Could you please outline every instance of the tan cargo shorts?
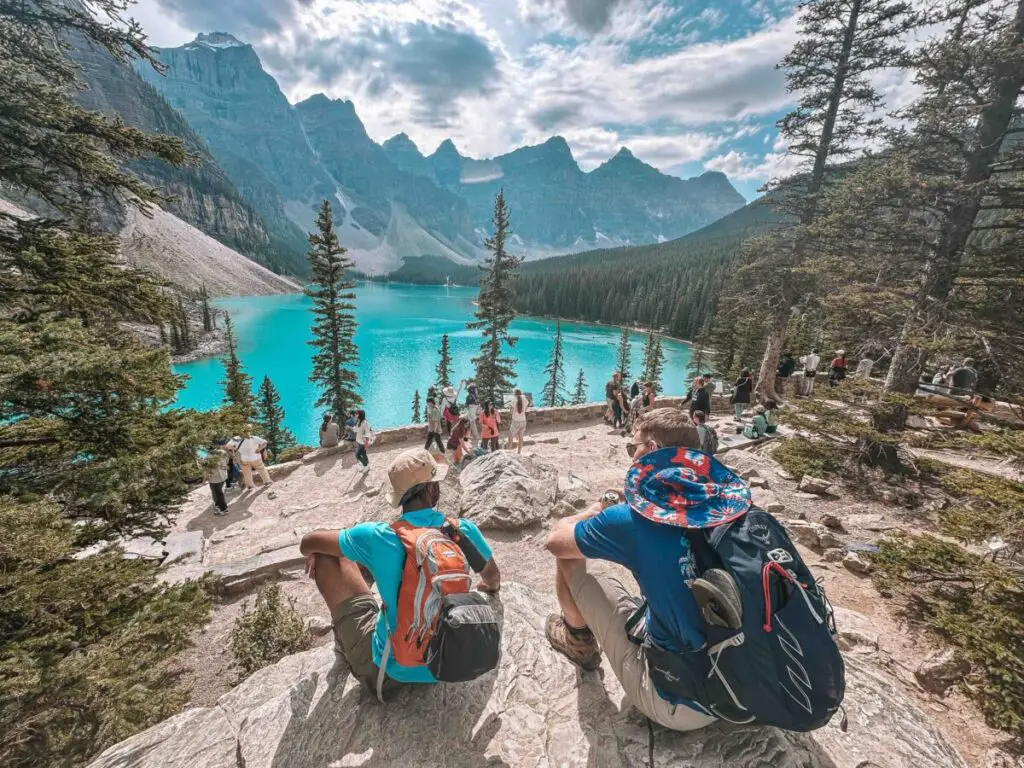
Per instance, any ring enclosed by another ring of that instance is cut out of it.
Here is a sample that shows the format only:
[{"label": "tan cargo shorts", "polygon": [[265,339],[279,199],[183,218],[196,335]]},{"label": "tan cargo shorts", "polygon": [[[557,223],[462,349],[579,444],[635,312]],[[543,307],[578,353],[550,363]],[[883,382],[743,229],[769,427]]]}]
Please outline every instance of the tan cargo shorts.
[{"label": "tan cargo shorts", "polygon": [[599,642],[605,656],[631,703],[641,712],[652,720],[669,729],[683,731],[699,729],[715,722],[715,718],[697,711],[685,705],[672,704],[659,696],[649,673],[644,648],[630,640],[625,629],[626,623],[638,608],[637,599],[608,565],[599,561],[583,561],[582,566],[574,570],[569,580],[569,587],[576,605]]},{"label": "tan cargo shorts", "polygon": [[[346,662],[355,678],[360,682],[375,696],[379,668],[373,659],[373,639],[379,612],[378,603],[372,595],[365,594],[352,596],[340,603],[331,610],[336,649]],[[385,676],[383,690],[385,701],[400,689],[401,683]]]}]

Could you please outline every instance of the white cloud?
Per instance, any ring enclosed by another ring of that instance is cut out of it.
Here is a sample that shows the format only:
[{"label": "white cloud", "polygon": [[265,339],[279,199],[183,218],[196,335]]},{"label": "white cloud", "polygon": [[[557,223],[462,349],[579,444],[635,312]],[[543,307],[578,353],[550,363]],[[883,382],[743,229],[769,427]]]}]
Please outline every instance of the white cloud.
[{"label": "white cloud", "polygon": [[806,162],[805,159],[783,152],[769,152],[760,158],[746,153],[731,150],[725,153],[711,158],[704,163],[705,170],[721,171],[731,178],[742,181],[780,179],[790,175],[802,169]]}]

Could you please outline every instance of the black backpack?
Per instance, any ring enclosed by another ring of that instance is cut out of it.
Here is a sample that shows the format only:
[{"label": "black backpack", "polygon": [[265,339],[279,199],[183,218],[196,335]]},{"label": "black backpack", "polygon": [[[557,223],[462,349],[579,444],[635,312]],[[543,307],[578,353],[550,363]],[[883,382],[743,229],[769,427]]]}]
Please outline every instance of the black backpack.
[{"label": "black backpack", "polygon": [[[820,584],[816,583],[783,526],[765,511],[753,506],[743,517],[714,528],[686,531],[697,572],[701,577],[713,568],[728,573],[738,588],[742,613],[741,628],[731,629],[704,622],[706,645],[695,652],[675,653],[659,649],[648,637],[643,637],[650,673],[658,691],[699,702],[712,716],[734,723],[769,725],[792,731],[810,731],[826,725],[841,705],[845,690],[844,662],[836,643],[832,610]],[[645,605],[626,628],[630,632],[645,612]]]}]

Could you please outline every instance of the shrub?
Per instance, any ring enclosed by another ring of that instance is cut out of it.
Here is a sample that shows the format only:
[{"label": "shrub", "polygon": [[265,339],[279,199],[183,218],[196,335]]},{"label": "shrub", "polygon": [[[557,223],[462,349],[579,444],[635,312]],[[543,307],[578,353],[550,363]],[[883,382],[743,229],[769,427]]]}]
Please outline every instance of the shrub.
[{"label": "shrub", "polygon": [[899,598],[905,607],[908,618],[918,626],[958,649],[973,669],[963,689],[977,701],[990,726],[1007,730],[1019,738],[1024,738],[1024,587],[1014,570],[969,552],[957,545],[928,536],[901,535],[883,543],[874,559],[876,565],[875,582],[883,596]]},{"label": "shrub", "polygon": [[772,453],[772,458],[776,461],[788,472],[799,478],[803,475],[808,474],[815,476],[838,474],[844,469],[849,453],[839,446],[821,441],[812,441],[800,436],[780,441]]},{"label": "shrub", "polygon": [[276,463],[282,463],[292,461],[299,460],[316,449],[314,447],[306,445],[295,445],[284,449],[276,456]]},{"label": "shrub", "polygon": [[262,589],[256,599],[254,610],[249,611],[246,605],[241,616],[236,620],[231,637],[231,647],[234,660],[233,664],[239,671],[240,680],[288,655],[308,649],[311,645],[312,640],[309,630],[295,608],[295,601],[291,598],[284,599],[279,585],[273,584]]}]

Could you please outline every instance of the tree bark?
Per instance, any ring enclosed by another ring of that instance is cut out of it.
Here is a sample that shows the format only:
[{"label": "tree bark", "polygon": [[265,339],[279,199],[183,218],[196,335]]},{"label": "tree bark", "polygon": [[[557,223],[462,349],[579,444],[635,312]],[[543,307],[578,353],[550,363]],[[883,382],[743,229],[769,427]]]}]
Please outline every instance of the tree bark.
[{"label": "tree bark", "polygon": [[765,351],[760,368],[755,393],[759,401],[774,400],[782,405],[782,398],[775,388],[775,380],[788,326],[789,315],[787,303],[784,309],[780,309],[775,318],[769,334]]}]

